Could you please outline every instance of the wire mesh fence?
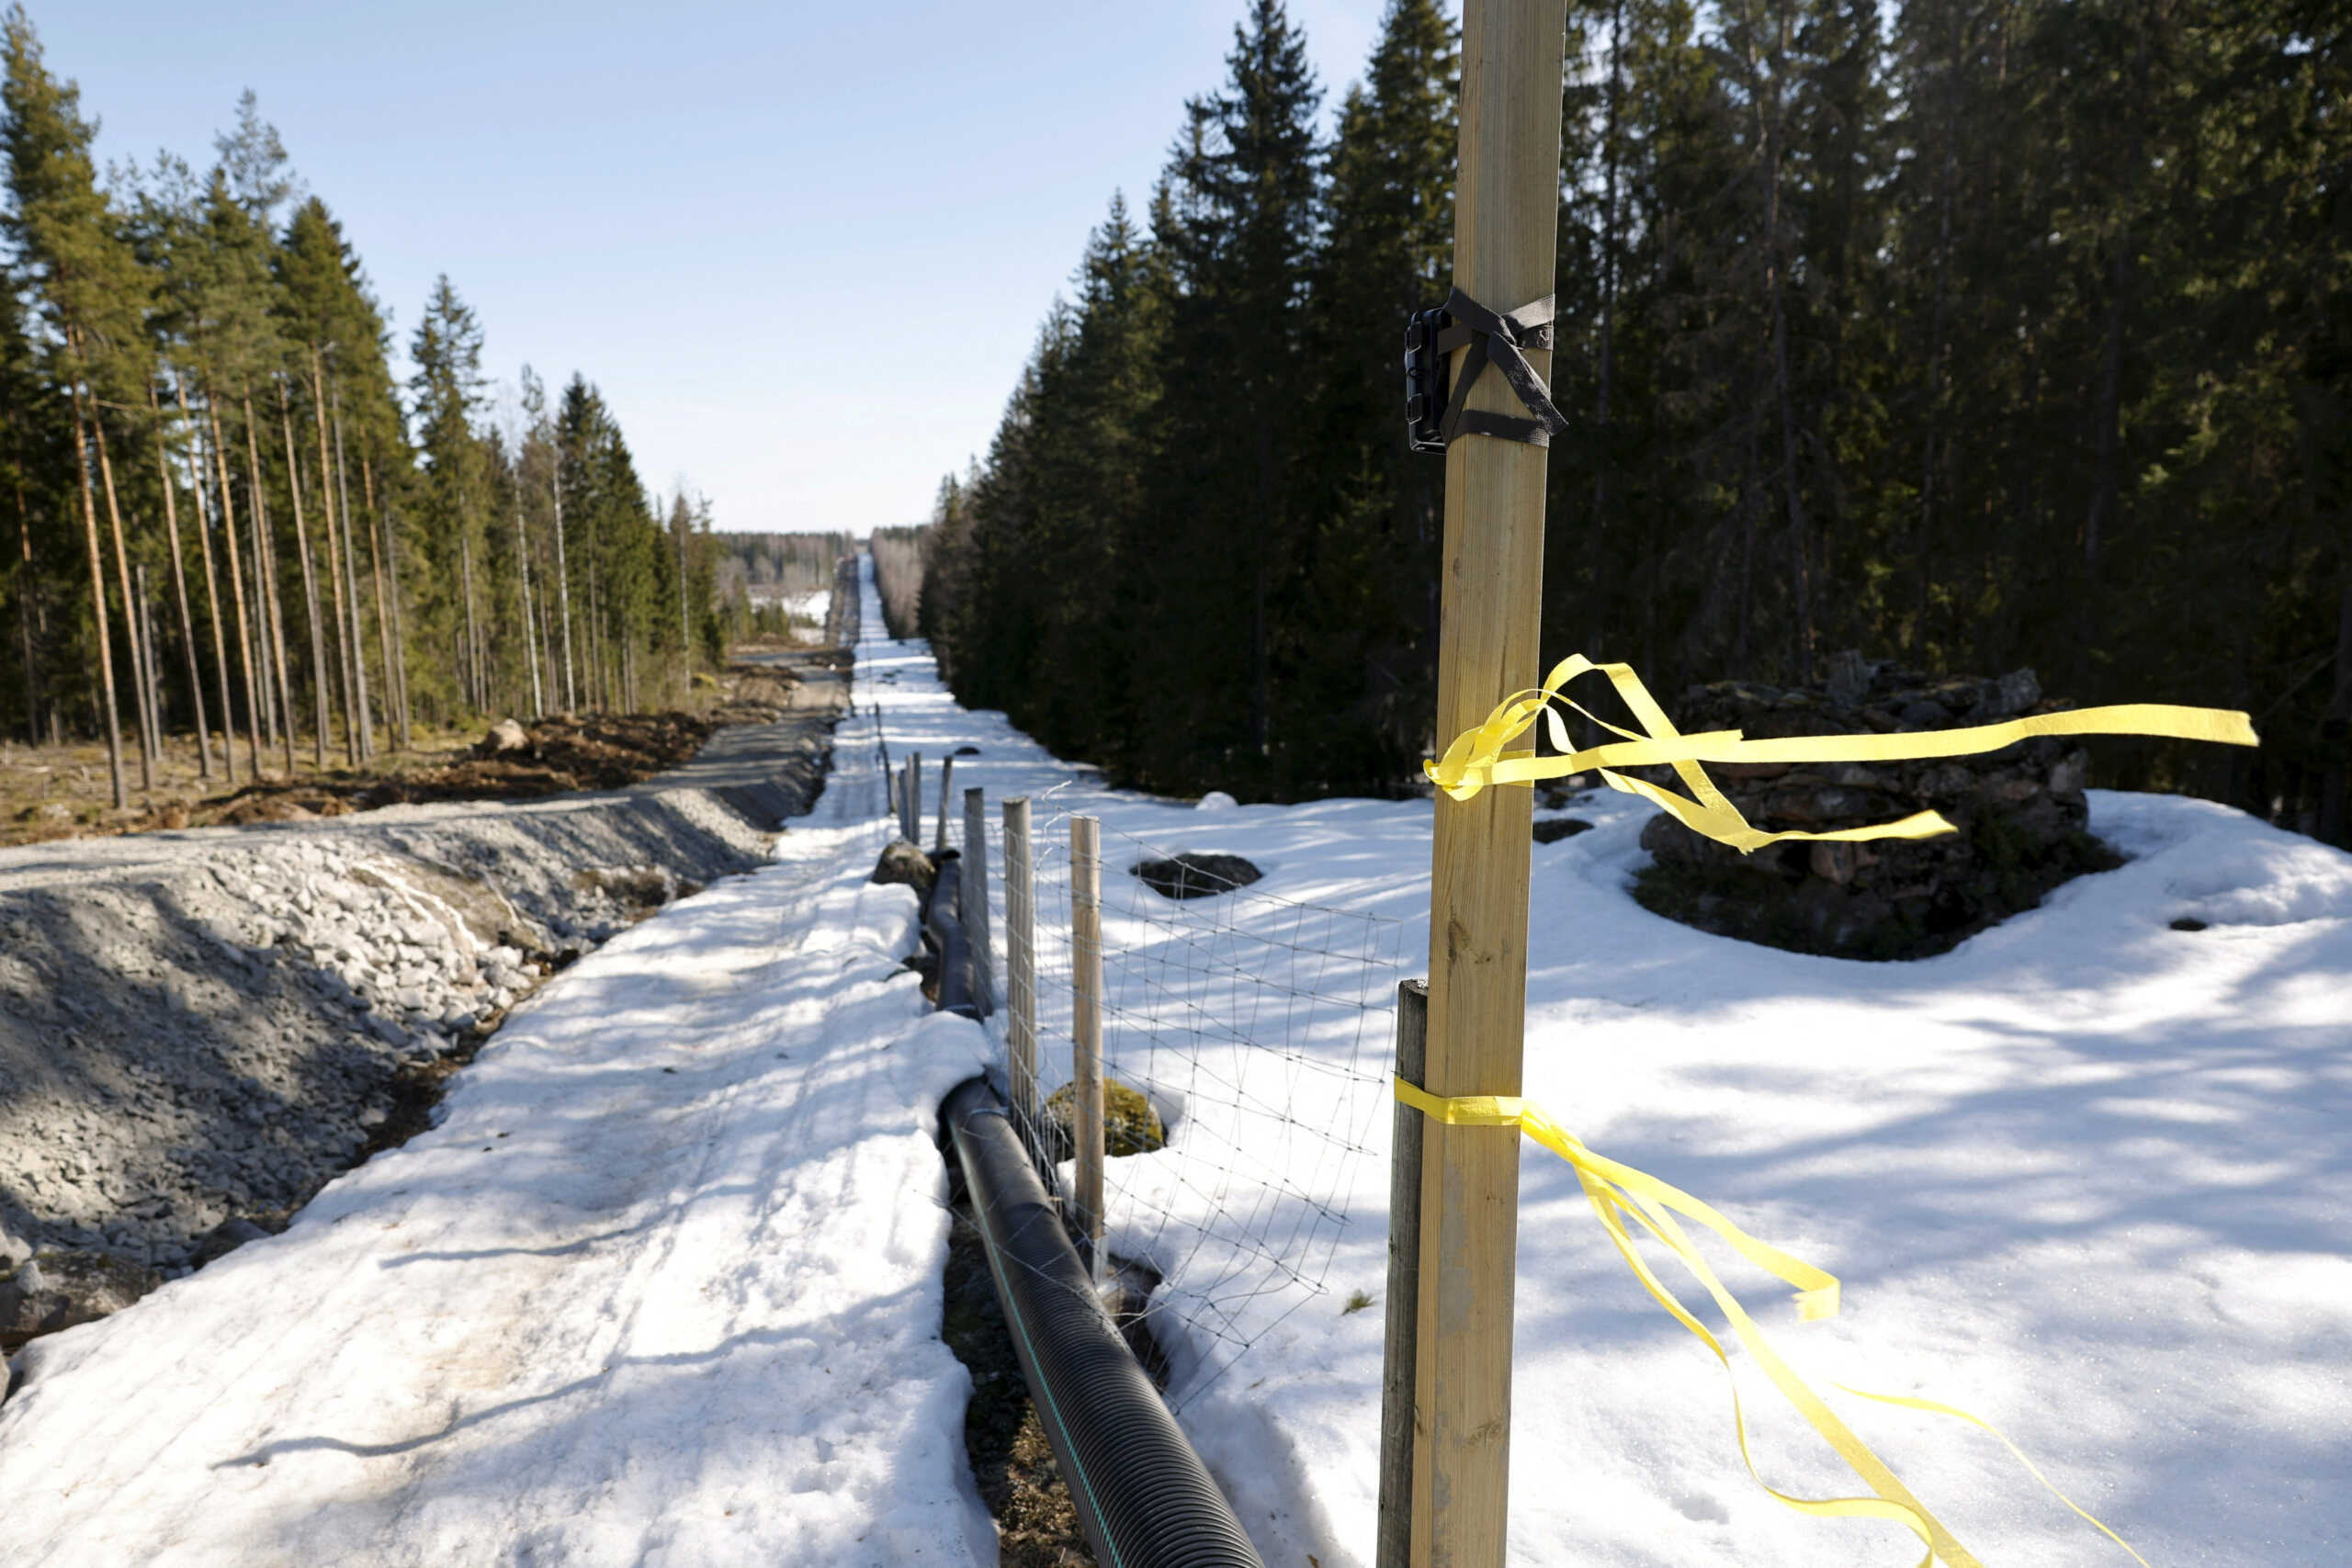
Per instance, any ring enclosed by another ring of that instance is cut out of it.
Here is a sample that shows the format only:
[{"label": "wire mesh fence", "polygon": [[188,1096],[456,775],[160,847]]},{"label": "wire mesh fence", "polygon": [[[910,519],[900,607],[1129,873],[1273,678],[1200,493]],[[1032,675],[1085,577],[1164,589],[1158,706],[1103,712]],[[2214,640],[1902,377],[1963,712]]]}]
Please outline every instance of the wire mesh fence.
[{"label": "wire mesh fence", "polygon": [[[1147,880],[1143,868],[1176,862],[1176,851],[1105,827],[1101,829],[1102,1046],[1113,1155],[1103,1167],[1105,1246],[1112,1265],[1153,1287],[1144,1312],[1161,1348],[1170,1357],[1178,1402],[1199,1394],[1281,1320],[1321,1293],[1354,1194],[1367,1179],[1379,1185],[1374,1140],[1387,1108],[1387,1043],[1407,928],[1395,919],[1278,897],[1191,867]],[[1021,1131],[1069,1179],[1076,1029],[1070,815],[1049,795],[1036,800],[1031,827],[1037,1113]],[[1001,825],[989,823],[989,861],[1003,865]]]}]

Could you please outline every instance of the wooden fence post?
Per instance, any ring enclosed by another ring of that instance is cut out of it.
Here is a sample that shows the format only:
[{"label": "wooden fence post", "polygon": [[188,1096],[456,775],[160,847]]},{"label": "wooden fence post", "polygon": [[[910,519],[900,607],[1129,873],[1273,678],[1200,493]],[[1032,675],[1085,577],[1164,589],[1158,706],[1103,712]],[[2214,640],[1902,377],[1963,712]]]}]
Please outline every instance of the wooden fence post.
[{"label": "wooden fence post", "polygon": [[942,761],[940,785],[935,820],[934,854],[948,848],[949,805],[952,797],[952,776],[955,757],[951,754]]},{"label": "wooden fence post", "polygon": [[[1519,1136],[1515,1129],[1430,1124],[1425,1129],[1413,1494],[1415,1568],[1501,1568],[1506,1551]],[[1555,290],[1565,17],[1557,0],[1464,0],[1454,259],[1456,285],[1485,308],[1504,314]],[[1518,1095],[1521,1089],[1532,794],[1523,788],[1488,788],[1468,803],[1439,798],[1435,808],[1425,1088],[1438,1096]],[[1447,450],[1437,727],[1440,745],[1477,724],[1511,691],[1536,681],[1546,449],[1483,434],[1462,435]],[[1467,407],[1524,416],[1504,376],[1489,371],[1470,392]],[[1527,354],[1536,376],[1549,378],[1550,352]]]},{"label": "wooden fence post", "polygon": [[1002,801],[1005,877],[1006,992],[1008,1091],[1016,1124],[1034,1150],[1036,1145],[1038,1106],[1036,1089],[1035,958],[1035,869],[1032,847],[1030,801],[1024,796]]},{"label": "wooden fence post", "polygon": [[989,860],[983,788],[971,786],[964,791],[963,850],[958,885],[959,919],[965,932],[971,970],[970,988],[973,1002],[981,1019],[989,1018],[996,1010],[989,905]]},{"label": "wooden fence post", "polygon": [[922,757],[920,751],[910,751],[906,765],[907,786],[902,795],[903,816],[901,827],[901,837],[920,848],[921,840],[920,831],[921,776]]},{"label": "wooden fence post", "polygon": [[1076,1216],[1090,1269],[1099,1283],[1104,1274],[1102,1252],[1104,1145],[1102,1032],[1102,958],[1100,900],[1100,844],[1098,818],[1085,816],[1071,817],[1071,873],[1073,1002],[1073,1080],[1075,1087],[1072,1123]]},{"label": "wooden fence post", "polygon": [[[1378,1484],[1375,1568],[1408,1568],[1411,1546],[1414,1451],[1414,1390],[1417,1357],[1422,1166],[1425,1119],[1420,1111],[1397,1100],[1394,1116],[1382,1400],[1382,1437]],[[1414,978],[1398,985],[1394,1072],[1406,1082],[1420,1086],[1426,1067],[1428,986]]]}]

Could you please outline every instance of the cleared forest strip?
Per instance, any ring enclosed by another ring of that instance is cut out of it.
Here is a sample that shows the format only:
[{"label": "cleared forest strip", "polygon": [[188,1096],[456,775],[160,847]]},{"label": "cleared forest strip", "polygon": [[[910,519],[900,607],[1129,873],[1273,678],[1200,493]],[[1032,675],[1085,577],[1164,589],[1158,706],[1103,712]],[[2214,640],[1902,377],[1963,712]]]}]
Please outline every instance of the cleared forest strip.
[{"label": "cleared forest strip", "polygon": [[[403,806],[322,820],[54,842],[0,853],[0,1270],[32,1255],[107,1255],[148,1278],[182,1271],[239,1238],[274,1227],[338,1172],[416,1129],[438,1085],[543,978],[672,899],[762,863],[785,819],[807,810],[822,785],[846,679],[816,668],[774,718],[725,728],[684,768],[620,791],[520,803]],[[0,1337],[41,1328],[40,1302],[0,1300]]]}]

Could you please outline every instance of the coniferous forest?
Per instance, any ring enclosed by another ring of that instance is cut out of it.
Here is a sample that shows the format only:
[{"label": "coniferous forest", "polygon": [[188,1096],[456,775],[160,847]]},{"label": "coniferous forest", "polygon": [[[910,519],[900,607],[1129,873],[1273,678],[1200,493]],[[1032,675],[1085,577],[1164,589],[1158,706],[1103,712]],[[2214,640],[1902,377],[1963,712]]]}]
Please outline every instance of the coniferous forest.
[{"label": "coniferous forest", "polygon": [[395,383],[387,316],[330,207],[299,186],[281,142],[248,93],[205,167],[165,151],[146,165],[100,168],[77,87],[46,62],[34,25],[20,6],[6,13],[0,130],[6,185],[0,234],[0,528],[8,649],[0,662],[0,732],[39,743],[96,734],[108,741],[117,807],[143,784],[167,736],[195,737],[205,776],[226,784],[335,761],[354,765],[425,728],[517,715],[674,705],[720,650],[707,505],[650,500],[612,410],[583,376],[552,392],[526,367],[517,397],[495,408],[482,369],[483,327],[446,276],[424,302],[406,344],[413,377]]},{"label": "coniferous forest", "polygon": [[[2099,784],[2198,791],[2342,844],[2352,754],[2352,12],[2324,0],[1577,0],[1569,6],[1554,397],[1574,425],[1550,447],[1544,651],[1630,660],[1668,702],[1692,682],[1815,682],[1841,649],[1951,673],[2035,667],[2047,689],[2080,702],[2169,701],[2246,708],[2265,738],[2259,752],[2102,742]],[[1325,133],[1300,32],[1278,0],[1251,0],[1220,85],[1182,106],[1164,172],[1138,210],[1115,197],[1045,325],[985,457],[943,485],[929,544],[922,615],[964,701],[999,708],[1052,746],[1148,787],[1278,798],[1401,789],[1430,746],[1443,459],[1406,451],[1399,360],[1404,320],[1449,290],[1457,33],[1434,0],[1391,0],[1374,53]]]}]

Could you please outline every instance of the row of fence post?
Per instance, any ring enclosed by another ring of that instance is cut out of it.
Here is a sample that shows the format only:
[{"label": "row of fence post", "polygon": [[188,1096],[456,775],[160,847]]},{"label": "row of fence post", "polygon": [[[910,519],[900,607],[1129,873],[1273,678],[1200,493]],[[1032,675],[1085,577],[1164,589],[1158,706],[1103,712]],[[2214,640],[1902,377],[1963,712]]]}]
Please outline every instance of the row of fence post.
[{"label": "row of fence post", "polygon": [[[970,995],[979,1017],[1005,1013],[1006,1091],[1016,1123],[1035,1142],[1041,1134],[1043,1112],[1037,1079],[1036,915],[1035,861],[1030,800],[1017,796],[1001,801],[1004,985],[997,988],[984,790],[964,790],[956,911],[970,964]],[[1070,818],[1073,1086],[1069,1119],[1075,1174],[1069,1216],[1098,1280],[1102,1276],[1105,1097],[1102,1024],[1102,976],[1100,823],[1094,817]],[[922,754],[912,751],[891,779],[894,813],[900,838],[920,844]],[[953,757],[944,760],[933,852],[946,850]]]},{"label": "row of fence post", "polygon": [[[1022,795],[1001,801],[1004,985],[996,988],[984,790],[971,786],[963,795],[957,912],[971,965],[970,992],[979,1016],[990,1017],[1001,1007],[1005,1019],[1006,1092],[1015,1124],[1034,1148],[1044,1141],[1037,1075],[1036,890],[1031,800]],[[1424,1126],[1421,1114],[1398,1101],[1395,1112],[1376,1557],[1383,1568],[1403,1568],[1410,1554],[1413,1525],[1415,1377],[1419,1348]],[[1075,1179],[1067,1202],[1082,1254],[1098,1284],[1104,1277],[1105,1083],[1102,1047],[1102,963],[1100,819],[1077,815],[1069,818],[1073,1091],[1069,1119]],[[1410,1083],[1424,1075],[1429,988],[1418,979],[1399,987],[1396,1071]],[[919,818],[921,754],[913,753],[892,782],[901,836],[910,839]],[[943,762],[935,849],[946,849],[951,758]]]},{"label": "row of fence post", "polygon": [[[996,993],[984,791],[975,786],[964,791],[957,912],[971,961],[971,994],[981,1017],[992,1016],[1001,1000],[1005,1018],[1006,1090],[1015,1124],[1035,1146],[1042,1131],[1037,1083],[1035,862],[1030,799],[1017,795],[1001,802],[1005,970],[1002,995]],[[1401,1568],[1409,1556],[1413,1509],[1415,1374],[1418,1357],[1424,1127],[1421,1114],[1399,1101],[1395,1111],[1376,1556],[1383,1568]],[[1069,1117],[1075,1177],[1069,1216],[1097,1284],[1104,1278],[1103,1221],[1105,1085],[1102,1033],[1102,970],[1100,822],[1091,816],[1070,818],[1070,905],[1072,955],[1072,1101]],[[1417,979],[1399,986],[1396,1071],[1408,1082],[1419,1082],[1425,1070],[1428,987]],[[919,795],[920,755],[910,755],[899,782],[902,829]],[[944,766],[936,847],[946,848],[946,785],[950,762]]]}]

